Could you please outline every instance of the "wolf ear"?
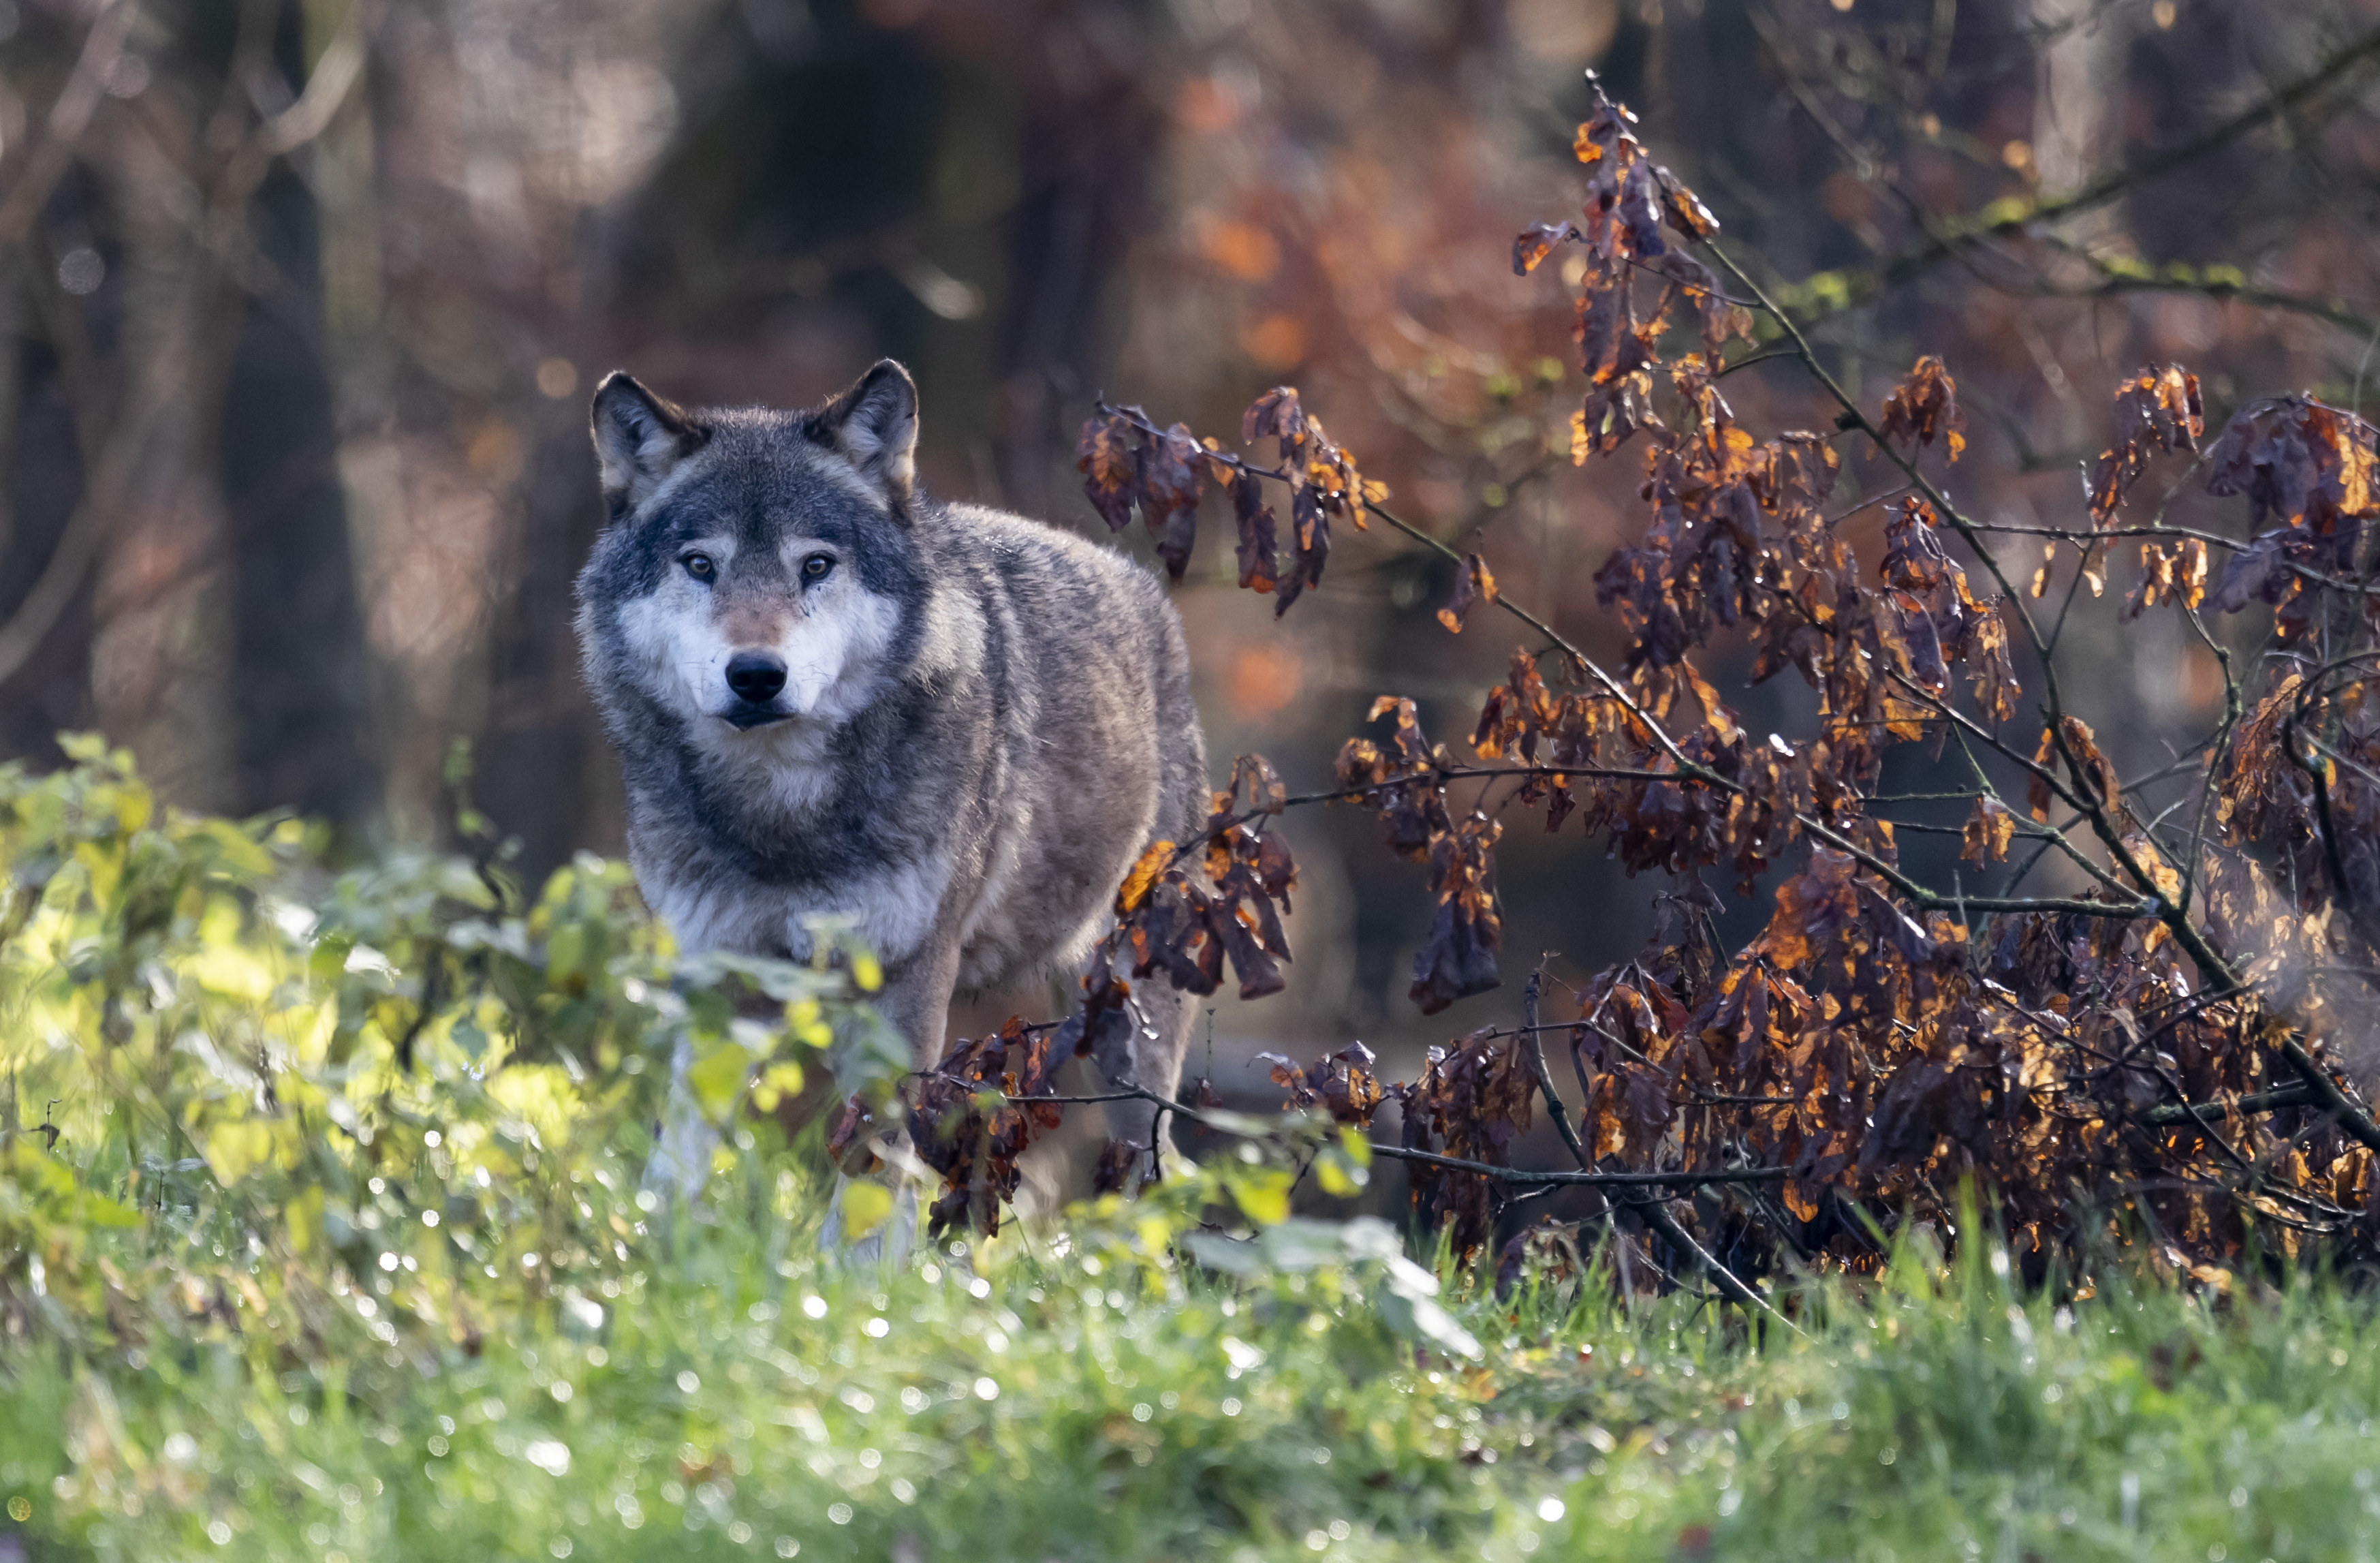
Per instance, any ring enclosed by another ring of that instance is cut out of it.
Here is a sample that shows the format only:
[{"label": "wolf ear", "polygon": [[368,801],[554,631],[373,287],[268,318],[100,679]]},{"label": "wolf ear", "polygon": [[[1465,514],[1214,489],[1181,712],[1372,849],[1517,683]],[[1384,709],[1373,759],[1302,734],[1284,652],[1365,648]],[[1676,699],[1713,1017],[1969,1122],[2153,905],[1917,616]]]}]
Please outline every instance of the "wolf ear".
[{"label": "wolf ear", "polygon": [[604,495],[615,517],[633,510],[650,497],[674,467],[703,446],[708,433],[683,409],[652,394],[625,372],[614,371],[604,378],[594,395],[591,410],[592,433]]},{"label": "wolf ear", "polygon": [[879,361],[819,415],[816,437],[846,458],[859,472],[898,506],[907,499],[915,475],[914,453],[917,426],[917,394],[911,377],[901,364],[889,359]]}]

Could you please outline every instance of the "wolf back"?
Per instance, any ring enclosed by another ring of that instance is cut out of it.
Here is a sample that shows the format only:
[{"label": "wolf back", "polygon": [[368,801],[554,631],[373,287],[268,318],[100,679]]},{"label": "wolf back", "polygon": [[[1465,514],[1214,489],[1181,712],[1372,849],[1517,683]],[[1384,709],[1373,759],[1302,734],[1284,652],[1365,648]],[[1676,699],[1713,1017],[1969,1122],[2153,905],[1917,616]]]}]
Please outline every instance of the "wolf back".
[{"label": "wolf back", "polygon": [[[1178,617],[1151,573],[1078,536],[1001,511],[933,502],[914,482],[917,394],[905,372],[888,360],[821,409],[679,409],[616,373],[597,391],[593,430],[611,519],[578,581],[578,629],[588,679],[624,769],[631,861],[645,895],[686,946],[806,959],[812,915],[845,914],[887,969],[883,1007],[924,1068],[940,1056],[953,989],[1001,985],[1071,966],[1103,929],[1113,890],[1150,840],[1188,838],[1203,817],[1208,778]],[[1170,1094],[1178,1081],[1187,998],[1148,992],[1139,1083]]]}]

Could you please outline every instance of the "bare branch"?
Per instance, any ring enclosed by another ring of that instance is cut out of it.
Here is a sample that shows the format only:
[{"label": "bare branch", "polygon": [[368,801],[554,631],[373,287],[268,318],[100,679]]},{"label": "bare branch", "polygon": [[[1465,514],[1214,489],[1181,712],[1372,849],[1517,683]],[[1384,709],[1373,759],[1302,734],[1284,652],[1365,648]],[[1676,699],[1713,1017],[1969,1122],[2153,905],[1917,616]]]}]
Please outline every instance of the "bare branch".
[{"label": "bare branch", "polygon": [[131,0],[111,0],[88,29],[74,69],[44,120],[42,140],[31,150],[26,165],[12,176],[8,194],[0,202],[0,249],[23,243],[57,182],[71,165],[83,133],[98,106],[140,8]]}]

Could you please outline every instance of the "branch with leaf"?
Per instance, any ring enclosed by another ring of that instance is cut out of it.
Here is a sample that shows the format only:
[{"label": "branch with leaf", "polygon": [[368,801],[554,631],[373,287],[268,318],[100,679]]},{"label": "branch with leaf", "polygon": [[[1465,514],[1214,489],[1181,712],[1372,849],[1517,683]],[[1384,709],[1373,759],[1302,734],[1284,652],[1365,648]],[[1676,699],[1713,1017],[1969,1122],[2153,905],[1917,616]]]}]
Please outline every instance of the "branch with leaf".
[{"label": "branch with leaf", "polygon": [[[918,1088],[918,1144],[1022,1147],[1061,1111],[1048,1060],[1088,1055],[1124,1093],[1135,983],[1214,992],[1228,964],[1247,997],[1282,987],[1293,861],[1279,819],[1297,805],[1343,803],[1371,813],[1389,849],[1428,867],[1410,997],[1426,1015],[1498,987],[1504,923],[1496,867],[1512,806],[1601,838],[1628,873],[1662,873],[1675,885],[1646,949],[1572,991],[1572,1019],[1541,1023],[1542,976],[1530,979],[1524,1025],[1481,1028],[1430,1052],[1415,1080],[1383,1083],[1360,1043],[1305,1064],[1271,1060],[1293,1120],[1329,1124],[1408,1170],[1415,1212],[1469,1256],[1489,1248],[1513,1203],[1568,1188],[1609,1197],[1592,1218],[1642,1223],[1679,1271],[1701,1271],[1731,1300],[1765,1309],[1753,1280],[1773,1263],[1874,1267],[1876,1232],[1957,1215],[1943,1191],[1980,1185],[2029,1262],[2140,1229],[2212,1262],[2239,1258],[2257,1220],[2362,1253],[2380,1236],[2380,1130],[2342,1068],[2370,1023],[2333,977],[2380,967],[2380,662],[2373,607],[2380,470],[2368,423],[2308,397],[2246,402],[2213,441],[2198,379],[2178,365],[2149,365],[2113,389],[2111,433],[2071,523],[2017,529],[1963,514],[1943,479],[1969,452],[1951,367],[1922,357],[1872,412],[1844,391],[1795,321],[1718,243],[1718,224],[1600,90],[1574,144],[1586,186],[1578,219],[1529,226],[1512,247],[1518,273],[1580,246],[1572,327],[1587,388],[1572,422],[1574,464],[1633,459],[1645,529],[1597,570],[1595,589],[1626,651],[1605,666],[1498,581],[1486,563],[1402,519],[1292,386],[1267,390],[1227,442],[1100,401],[1078,446],[1087,496],[1112,529],[1139,517],[1177,579],[1188,568],[1208,486],[1229,495],[1239,584],[1289,612],[1322,582],[1341,531],[1380,523],[1457,567],[1443,628],[1471,634],[1490,604],[1531,629],[1460,749],[1427,736],[1413,700],[1384,694],[1341,751],[1330,788],[1293,796],[1261,758],[1242,757],[1199,841],[1154,849],[1121,889],[1115,928],[1086,962],[1077,1009],[1042,1041],[965,1044]],[[2179,760],[2128,784],[2074,704],[2059,651],[2086,580],[2095,601],[2119,544],[2137,546],[2142,574],[2118,612],[2177,614],[2224,666],[2225,715]],[[1720,354],[1757,311],[1834,410],[1831,428],[1756,433],[1718,386]],[[1896,821],[1883,773],[1897,750],[1938,755],[1955,742],[1975,777],[1960,825]],[[2213,495],[2246,502],[2242,537],[2127,519],[2139,483],[2180,458]],[[1704,668],[1731,654],[1757,681],[1796,674],[1817,696],[1807,732],[1754,738]],[[2270,616],[2266,686],[2242,690],[2207,620]],[[1709,871],[1772,904],[1759,934],[1731,949],[1719,942]],[[1847,445],[1884,458],[1899,486],[1830,516]],[[1955,833],[1960,864],[1945,885],[1903,858],[1902,831]],[[1529,1168],[1515,1159],[1541,1105],[1574,1165]],[[1839,522],[1881,502],[1883,557],[1863,564]],[[937,1214],[996,1220],[974,1163]],[[1220,1134],[1265,1132],[1208,1102],[1160,1105]],[[1110,1185],[1160,1171],[1153,1147],[1123,1147]],[[2076,887],[2019,893],[2047,853]],[[1557,1090],[1547,1038],[1568,1052],[1577,1101]],[[2046,545],[2038,567],[2006,553],[2011,532]],[[2047,600],[2061,550],[2076,560],[2063,600]],[[2151,787],[2191,784],[2160,808]]]}]

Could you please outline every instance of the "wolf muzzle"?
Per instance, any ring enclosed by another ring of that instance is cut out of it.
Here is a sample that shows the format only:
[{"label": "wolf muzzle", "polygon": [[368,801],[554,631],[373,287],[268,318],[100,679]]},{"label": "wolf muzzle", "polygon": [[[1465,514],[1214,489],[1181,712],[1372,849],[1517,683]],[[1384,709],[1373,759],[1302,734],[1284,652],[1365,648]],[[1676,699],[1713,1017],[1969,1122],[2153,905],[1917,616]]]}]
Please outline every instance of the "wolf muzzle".
[{"label": "wolf muzzle", "polygon": [[731,659],[725,670],[725,680],[735,702],[719,714],[732,725],[742,730],[788,718],[793,714],[778,702],[787,681],[787,667],[782,659],[769,653],[739,653]]}]

